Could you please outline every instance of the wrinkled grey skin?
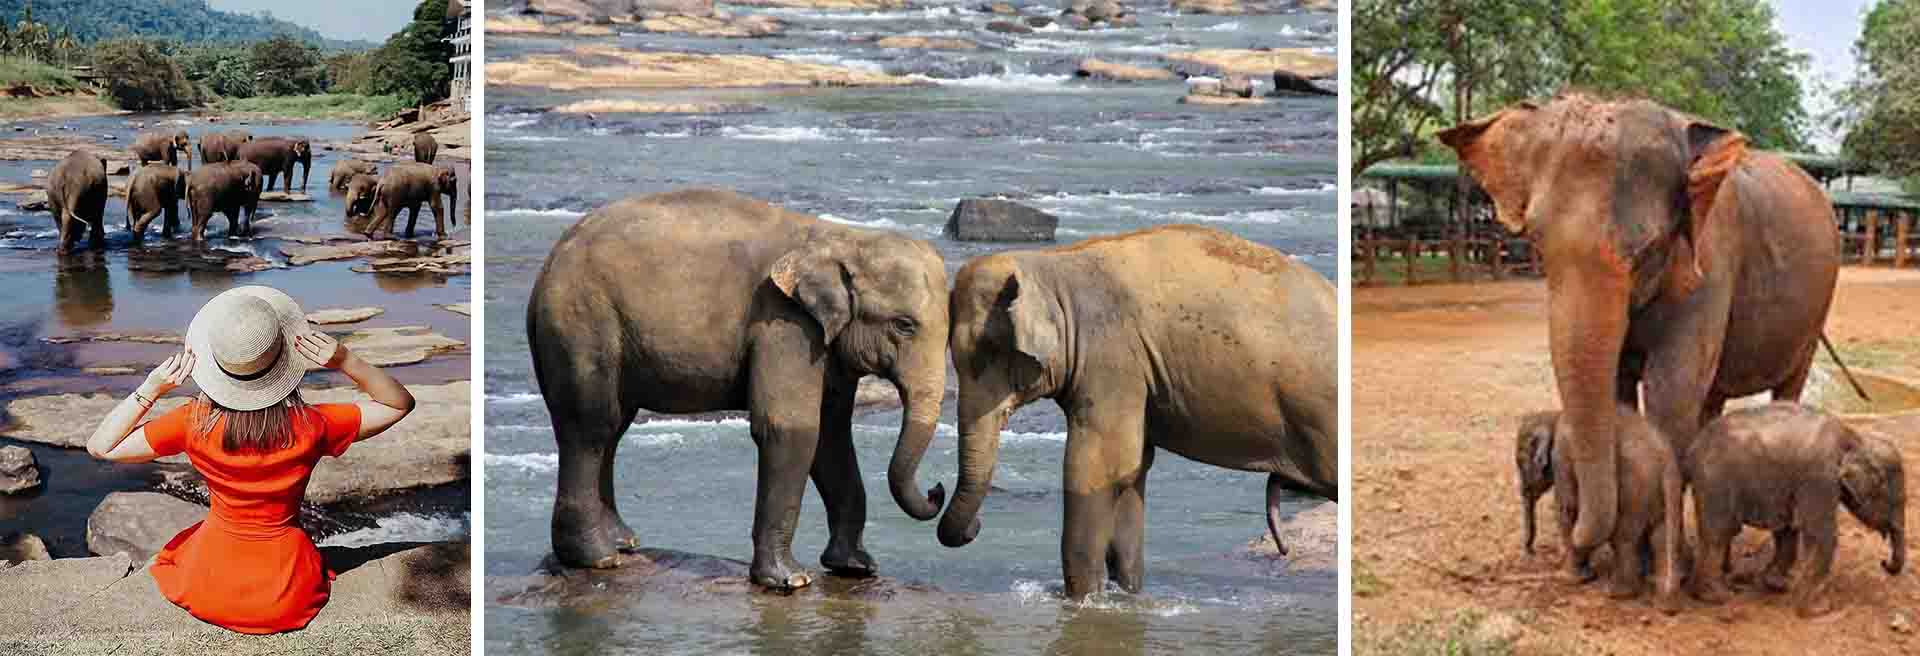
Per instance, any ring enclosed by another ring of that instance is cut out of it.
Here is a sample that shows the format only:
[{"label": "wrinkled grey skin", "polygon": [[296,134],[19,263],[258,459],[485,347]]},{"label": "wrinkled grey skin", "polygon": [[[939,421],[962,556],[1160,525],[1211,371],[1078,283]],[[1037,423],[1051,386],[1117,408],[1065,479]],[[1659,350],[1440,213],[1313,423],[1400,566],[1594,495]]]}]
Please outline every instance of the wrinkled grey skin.
[{"label": "wrinkled grey skin", "polygon": [[1001,431],[1015,409],[1045,397],[1055,401],[1067,417],[1062,548],[1067,596],[1076,599],[1101,589],[1109,577],[1128,591],[1139,591],[1144,579],[1144,497],[1148,471],[1159,448],[1218,467],[1268,473],[1268,526],[1278,540],[1274,508],[1286,489],[1337,501],[1337,314],[1334,288],[1325,278],[1284,254],[1217,230],[1177,224],[1040,251],[1014,251],[973,259],[960,270],[951,300],[951,346],[959,383],[959,484],[937,530],[941,543],[954,548],[971,542],[980,528],[978,513],[990,488]]},{"label": "wrinkled grey skin", "polygon": [[[1616,427],[1622,460],[1617,480],[1619,505],[1611,541],[1615,562],[1608,594],[1617,599],[1635,598],[1641,591],[1644,572],[1651,570],[1656,580],[1655,604],[1667,613],[1677,612],[1684,538],[1681,470],[1667,439],[1646,419],[1632,408],[1617,407]],[[1592,549],[1581,549],[1572,542],[1572,532],[1577,520],[1580,492],[1565,441],[1554,439],[1567,428],[1560,411],[1525,414],[1516,435],[1516,465],[1523,505],[1524,549],[1532,554],[1535,532],[1535,514],[1538,498],[1556,488],[1556,514],[1561,541],[1569,550],[1567,575],[1582,583],[1596,578],[1591,565]]]},{"label": "wrinkled grey skin", "polygon": [[170,166],[179,167],[179,155],[184,152],[188,170],[192,169],[192,151],[189,134],[184,130],[179,130],[170,135],[162,132],[142,132],[136,139],[131,149],[139,160],[139,164],[143,166],[150,162],[163,162]]},{"label": "wrinkled grey skin", "polygon": [[1812,552],[1812,567],[1798,587],[1797,611],[1805,617],[1829,613],[1831,601],[1825,593],[1837,544],[1836,507],[1843,506],[1864,525],[1882,534],[1888,541],[1891,556],[1881,565],[1890,575],[1902,572],[1906,558],[1904,468],[1899,449],[1882,439],[1859,434],[1834,417],[1816,409],[1791,403],[1777,403],[1730,412],[1700,431],[1684,465],[1694,495],[1700,554],[1692,576],[1695,597],[1719,605],[1732,597],[1722,579],[1730,567],[1729,550],[1733,539],[1745,525],[1773,531],[1774,556],[1761,581],[1773,591],[1786,591],[1803,542]]},{"label": "wrinkled grey skin", "polygon": [[372,175],[363,174],[354,176],[347,186],[345,208],[345,217],[349,219],[358,216],[371,216],[373,210],[379,179]]},{"label": "wrinkled grey skin", "polygon": [[817,219],[723,190],[689,190],[629,198],[590,213],[558,240],[530,296],[527,321],[535,372],[549,410],[559,448],[559,470],[552,531],[555,555],[568,566],[611,567],[620,564],[619,551],[637,549],[639,541],[618,515],[612,477],[614,450],[639,409],[670,413],[746,410],[760,463],[754,503],[752,581],[772,588],[799,588],[814,579],[792,556],[792,539],[809,476],[825,505],[831,535],[819,562],[838,574],[871,574],[876,565],[861,543],[867,503],[850,430],[857,381],[869,374],[893,381],[904,402],[903,421],[888,473],[896,502],[915,519],[932,519],[946,496],[942,486],[923,494],[911,477],[934,434],[946,385],[947,281],[943,261],[929,244],[891,232],[862,230]]},{"label": "wrinkled grey skin", "polygon": [[265,190],[273,190],[276,185],[276,180],[284,175],[284,184],[280,186],[283,191],[292,191],[292,178],[295,165],[300,166],[302,171],[301,191],[306,189],[312,154],[310,142],[305,139],[267,138],[242,144],[238,149],[238,159],[252,163],[261,168],[265,181]]},{"label": "wrinkled grey skin", "polygon": [[58,252],[64,254],[83,236],[88,236],[90,247],[96,250],[105,248],[104,212],[109,192],[106,171],[106,159],[85,151],[73,151],[49,173],[45,187],[49,203],[59,234]]},{"label": "wrinkled grey skin", "polygon": [[164,214],[162,235],[171,238],[179,228],[178,203],[186,197],[188,173],[169,165],[144,166],[136,172],[129,183],[127,192],[128,228],[136,244],[142,243],[147,228],[154,219]]},{"label": "wrinkled grey skin", "polygon": [[[384,238],[390,238],[400,210],[408,211],[408,221],[404,234],[409,240],[415,236],[418,210],[422,202],[428,202],[435,219],[435,239],[446,239],[449,225],[458,223],[452,212],[457,209],[457,177],[451,169],[418,163],[400,163],[392,166],[382,176],[375,190],[372,210],[365,234],[372,238],[384,231]],[[441,196],[449,198],[449,204],[443,206]]]},{"label": "wrinkled grey skin", "polygon": [[423,132],[414,135],[414,151],[415,161],[419,163],[431,164],[435,162],[439,148],[438,140],[429,133]]},{"label": "wrinkled grey skin", "polygon": [[336,191],[345,191],[354,177],[360,175],[379,176],[379,167],[374,163],[356,159],[348,158],[337,160],[329,175],[329,188]]},{"label": "wrinkled grey skin", "polygon": [[253,137],[249,132],[242,130],[231,130],[227,131],[202,134],[200,145],[203,164],[208,164],[235,160],[239,158],[239,149],[242,145],[252,141]]},{"label": "wrinkled grey skin", "polygon": [[207,224],[215,212],[225,214],[229,221],[228,237],[237,237],[251,232],[251,224],[262,192],[263,175],[258,166],[245,161],[225,161],[209,165],[205,164],[188,176],[187,195],[191,219],[191,237],[196,242],[204,241]]}]

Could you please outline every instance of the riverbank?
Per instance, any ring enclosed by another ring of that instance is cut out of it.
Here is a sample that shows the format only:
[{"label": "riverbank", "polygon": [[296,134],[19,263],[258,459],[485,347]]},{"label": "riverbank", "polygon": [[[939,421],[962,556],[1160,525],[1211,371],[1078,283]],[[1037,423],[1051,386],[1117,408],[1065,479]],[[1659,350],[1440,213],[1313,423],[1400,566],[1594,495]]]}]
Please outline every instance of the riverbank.
[{"label": "riverbank", "polygon": [[125,113],[96,95],[89,93],[78,93],[39,97],[14,97],[0,98],[0,122],[10,121],[108,115]]},{"label": "riverbank", "polygon": [[354,94],[326,94],[309,96],[289,96],[224,99],[215,102],[211,109],[230,120],[240,118],[271,120],[302,120],[325,119],[356,121],[384,120],[412,107],[405,102],[392,96],[366,96]]}]

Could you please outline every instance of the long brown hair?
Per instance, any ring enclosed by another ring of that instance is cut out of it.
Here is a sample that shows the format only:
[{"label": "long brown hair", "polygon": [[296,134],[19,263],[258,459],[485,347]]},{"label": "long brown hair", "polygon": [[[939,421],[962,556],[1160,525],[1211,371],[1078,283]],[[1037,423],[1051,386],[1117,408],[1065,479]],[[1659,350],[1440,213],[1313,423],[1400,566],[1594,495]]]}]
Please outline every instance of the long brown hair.
[{"label": "long brown hair", "polygon": [[223,417],[226,421],[222,445],[225,451],[235,453],[266,453],[291,447],[295,441],[296,422],[305,421],[310,406],[303,400],[297,388],[281,401],[260,410],[242,411],[222,407],[203,393],[195,403],[194,418],[195,435],[203,438],[211,434],[217,422]]}]

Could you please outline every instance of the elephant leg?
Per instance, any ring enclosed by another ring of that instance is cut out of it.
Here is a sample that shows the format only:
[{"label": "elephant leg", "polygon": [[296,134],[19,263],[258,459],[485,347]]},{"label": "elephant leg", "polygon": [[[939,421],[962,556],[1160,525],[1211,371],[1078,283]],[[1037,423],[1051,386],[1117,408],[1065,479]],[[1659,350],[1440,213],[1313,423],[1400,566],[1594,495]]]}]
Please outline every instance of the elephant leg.
[{"label": "elephant leg", "polygon": [[1591,563],[1592,549],[1582,549],[1573,543],[1573,531],[1577,522],[1578,496],[1577,482],[1568,474],[1556,477],[1555,494],[1556,518],[1562,545],[1569,551],[1563,575],[1570,583],[1585,583],[1594,580],[1596,576]]},{"label": "elephant leg", "polygon": [[416,230],[417,216],[420,208],[418,202],[411,204],[408,208],[408,223],[404,234],[405,238],[410,239],[414,238]]},{"label": "elephant leg", "polygon": [[1790,526],[1773,531],[1774,552],[1772,560],[1767,567],[1762,578],[1762,583],[1766,588],[1775,592],[1784,592],[1789,588],[1791,571],[1797,560],[1800,535],[1799,531]]},{"label": "elephant leg", "polygon": [[1129,593],[1139,593],[1144,584],[1144,557],[1145,501],[1148,473],[1154,461],[1155,449],[1149,445],[1142,449],[1138,474],[1117,490],[1113,535],[1107,554],[1108,577]]},{"label": "elephant leg", "polygon": [[436,191],[430,198],[429,204],[435,220],[435,236],[437,240],[445,240],[447,211],[442,200],[442,195]]},{"label": "elephant leg", "polygon": [[1143,475],[1145,443],[1143,425],[1144,394],[1132,399],[1101,397],[1103,412],[1070,413],[1069,431],[1064,460],[1064,508],[1061,552],[1065,577],[1065,590],[1067,598],[1077,600],[1104,589],[1106,558],[1114,538],[1121,491]]},{"label": "elephant leg", "polygon": [[179,226],[179,218],[176,204],[171,204],[164,209],[164,217],[162,231],[162,236],[171,239],[177,231]]},{"label": "elephant leg", "polygon": [[[1644,517],[1622,517],[1617,520],[1616,531],[1610,541],[1613,552],[1613,567],[1609,584],[1608,595],[1615,599],[1628,599],[1638,596],[1647,562],[1642,547],[1646,529]],[[1644,491],[1629,491],[1629,493],[1644,493]]]},{"label": "elephant leg", "polygon": [[1789,375],[1787,379],[1772,389],[1770,395],[1770,401],[1776,401],[1797,402],[1802,394],[1810,372],[1813,352],[1810,347],[1793,373]]},{"label": "elephant leg", "polygon": [[104,214],[104,210],[87,222],[90,228],[89,241],[90,247],[94,250],[103,250],[106,248]]},{"label": "elephant leg", "polygon": [[871,576],[876,570],[875,561],[864,548],[862,537],[867,516],[866,497],[851,433],[851,424],[858,381],[848,382],[845,375],[835,375],[833,384],[827,388],[821,414],[822,423],[818,445],[809,475],[825,506],[830,535],[828,544],[820,557],[820,564],[833,574],[845,576]]},{"label": "elephant leg", "polygon": [[1724,579],[1729,564],[1729,550],[1733,539],[1742,527],[1735,510],[1723,496],[1696,484],[1694,496],[1699,543],[1695,552],[1695,563],[1691,583],[1694,596],[1704,602],[1716,605],[1732,598]]},{"label": "elephant leg", "polygon": [[1280,528],[1281,521],[1279,507],[1285,488],[1283,479],[1277,474],[1270,474],[1267,481],[1265,498],[1266,512],[1268,527],[1278,553],[1283,556],[1289,553],[1282,539]]},{"label": "elephant leg", "polygon": [[141,215],[129,222],[128,229],[131,233],[133,243],[140,244],[144,242],[144,238],[147,228],[154,219],[160,215],[160,210],[142,211]]},{"label": "elephant leg", "polygon": [[554,553],[561,562],[576,567],[610,568],[620,565],[619,550],[638,547],[633,531],[620,519],[613,489],[612,467],[618,443],[637,410],[620,402],[619,386],[607,383],[620,377],[607,369],[596,344],[576,349],[554,349],[566,359],[539,369],[542,393],[547,402],[559,453],[559,467],[551,530]]},{"label": "elephant leg", "polygon": [[759,453],[752,538],[754,554],[750,572],[753,583],[775,589],[796,589],[812,584],[813,576],[792,556],[792,544],[802,500],[821,436],[825,365],[804,356],[812,342],[799,324],[783,323],[758,328],[749,369],[749,399],[751,432]]},{"label": "elephant leg", "polygon": [[1810,493],[1803,493],[1796,500],[1793,519],[1801,528],[1801,536],[1807,540],[1810,553],[1810,568],[1798,589],[1797,613],[1803,617],[1812,617],[1827,614],[1833,610],[1831,601],[1826,592],[1830,581],[1832,565],[1836,549],[1837,533],[1836,519],[1839,494],[1822,490]]},{"label": "elephant leg", "polygon": [[1651,423],[1663,432],[1676,454],[1687,454],[1694,436],[1702,426],[1706,401],[1710,397],[1722,353],[1722,339],[1726,332],[1727,291],[1704,289],[1705,298],[1693,301],[1688,307],[1677,310],[1662,339],[1648,354],[1644,383],[1645,413]]}]

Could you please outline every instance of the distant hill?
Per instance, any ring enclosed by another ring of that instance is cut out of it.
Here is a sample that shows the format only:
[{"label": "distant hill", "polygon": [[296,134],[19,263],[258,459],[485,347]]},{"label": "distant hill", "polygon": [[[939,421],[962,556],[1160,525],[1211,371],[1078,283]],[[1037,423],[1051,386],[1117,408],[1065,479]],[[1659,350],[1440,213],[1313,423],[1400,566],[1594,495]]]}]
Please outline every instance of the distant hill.
[{"label": "distant hill", "polygon": [[[35,21],[72,30],[78,39],[88,42],[124,36],[138,36],[178,40],[188,42],[242,42],[263,40],[282,34],[288,34],[320,45],[329,50],[357,50],[375,47],[373,43],[329,39],[309,28],[283,20],[211,9],[204,0],[34,0],[32,4]],[[27,0],[0,0],[0,20],[10,27],[20,20]]]}]

